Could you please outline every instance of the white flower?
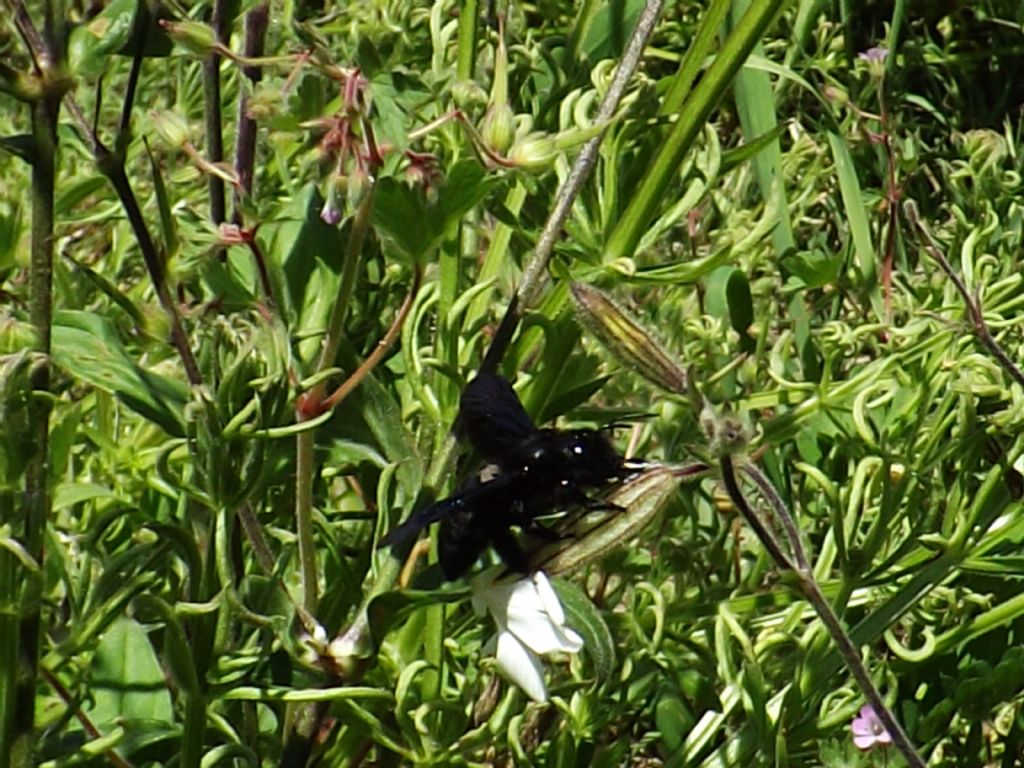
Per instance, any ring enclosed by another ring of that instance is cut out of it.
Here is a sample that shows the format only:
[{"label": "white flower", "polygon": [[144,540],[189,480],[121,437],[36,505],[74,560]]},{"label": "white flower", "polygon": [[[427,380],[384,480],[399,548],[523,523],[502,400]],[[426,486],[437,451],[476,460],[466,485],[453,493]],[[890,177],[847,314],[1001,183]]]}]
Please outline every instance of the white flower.
[{"label": "white flower", "polygon": [[504,569],[499,567],[484,572],[471,579],[474,609],[481,615],[487,610],[493,616],[498,628],[496,647],[496,659],[498,667],[505,676],[520,687],[535,701],[544,702],[547,697],[539,656],[556,652],[577,653],[583,646],[582,638],[565,624],[565,614],[554,590],[543,571],[514,582],[495,582],[495,575]]}]

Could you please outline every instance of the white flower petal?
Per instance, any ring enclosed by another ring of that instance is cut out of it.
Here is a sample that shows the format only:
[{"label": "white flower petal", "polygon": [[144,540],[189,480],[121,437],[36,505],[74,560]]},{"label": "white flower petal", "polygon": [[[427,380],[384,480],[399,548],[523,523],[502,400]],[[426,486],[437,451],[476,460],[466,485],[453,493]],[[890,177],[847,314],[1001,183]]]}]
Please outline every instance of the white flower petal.
[{"label": "white flower petal", "polygon": [[514,636],[508,632],[500,632],[498,636],[496,658],[498,667],[509,680],[517,685],[532,699],[537,702],[543,702],[547,700],[542,668],[539,659]]},{"label": "white flower petal", "polygon": [[544,609],[551,618],[553,622],[559,625],[563,625],[565,621],[565,616],[563,608],[557,595],[546,575],[543,571],[538,571],[533,574],[533,582],[539,599]]},{"label": "white flower petal", "polygon": [[499,629],[495,651],[498,667],[508,679],[520,687],[535,701],[546,701],[546,691],[543,679],[543,668],[537,654],[560,652],[577,653],[584,643],[579,635],[564,625],[564,611],[553,588],[543,573],[511,582],[504,580],[494,581],[501,569],[492,569],[470,579],[474,608],[479,613],[486,611],[492,615]]},{"label": "white flower petal", "polygon": [[501,629],[505,628],[507,608],[512,594],[521,581],[512,582],[504,581],[496,584],[496,577],[505,570],[503,566],[494,566],[470,578],[470,585],[472,594],[471,599],[474,610],[479,615],[490,612]]},{"label": "white flower petal", "polygon": [[[542,584],[548,590],[546,595],[533,579],[526,579],[517,583],[508,603],[505,619],[508,630],[514,634],[535,653],[544,654],[561,651],[576,654],[582,647],[582,638],[564,625],[564,613],[551,586],[544,577]],[[552,611],[560,617],[556,621],[549,606],[553,602],[558,606]]]}]

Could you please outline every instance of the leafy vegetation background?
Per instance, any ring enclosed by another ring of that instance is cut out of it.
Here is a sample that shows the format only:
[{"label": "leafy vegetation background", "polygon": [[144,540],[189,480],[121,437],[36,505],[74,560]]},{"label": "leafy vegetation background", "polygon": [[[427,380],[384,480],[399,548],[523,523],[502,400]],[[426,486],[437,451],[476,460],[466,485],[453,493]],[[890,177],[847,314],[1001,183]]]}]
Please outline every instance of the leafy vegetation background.
[{"label": "leafy vegetation background", "polygon": [[[52,25],[42,4],[7,2],[0,32],[0,97],[1,495],[0,760],[47,765],[227,765],[322,764],[881,765],[901,758],[852,748],[848,724],[865,701],[814,613],[736,516],[713,474],[685,484],[641,539],[566,577],[585,651],[549,666],[550,702],[538,706],[499,679],[483,648],[493,628],[472,613],[463,586],[398,591],[400,563],[374,542],[418,503],[450,492],[460,477],[449,435],[461,387],[480,363],[580,144],[593,134],[594,118],[642,3],[296,3],[184,4],[149,10],[186,26],[159,27],[135,2],[54,5]],[[706,440],[689,401],[665,396],[583,334],[567,299],[569,279],[601,286],[653,332],[716,406],[741,416],[751,436],[750,450],[801,525],[816,575],[911,739],[935,765],[1014,765],[1024,760],[1021,459],[1024,389],[979,339],[989,333],[1013,361],[1021,359],[1021,105],[1024,101],[1024,13],[1019,2],[783,2],[735,79],[710,80],[727,40],[743,33],[744,1],[667,4],[550,263],[552,279],[528,313],[502,364],[538,422],[636,425],[616,432],[620,450],[677,464],[704,455]],[[904,202],[911,201],[983,315],[976,323],[950,277],[924,247]],[[55,161],[51,255],[39,220],[47,156]],[[20,10],[50,43],[54,62],[33,61]],[[65,98],[50,145],[45,114],[65,90],[81,108],[77,120]],[[52,265],[52,312],[39,302],[46,258]],[[686,108],[703,83],[712,96],[708,116]],[[664,182],[645,188],[659,162],[679,151]],[[696,120],[691,143],[672,142],[674,124]]]}]

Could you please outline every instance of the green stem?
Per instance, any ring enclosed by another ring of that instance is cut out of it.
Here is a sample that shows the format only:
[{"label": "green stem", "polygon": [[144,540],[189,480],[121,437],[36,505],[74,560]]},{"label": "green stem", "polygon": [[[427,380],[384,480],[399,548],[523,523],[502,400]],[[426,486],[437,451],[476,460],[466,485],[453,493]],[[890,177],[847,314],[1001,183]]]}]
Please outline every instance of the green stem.
[{"label": "green stem", "polygon": [[[312,506],[312,493],[315,471],[315,430],[306,430],[296,437],[296,525],[303,590],[303,607],[311,613],[315,613],[318,596],[318,570],[315,546]],[[343,325],[353,291],[363,246],[369,230],[375,195],[375,186],[371,185],[356,212],[351,227],[337,297],[333,306],[316,371],[320,373],[334,365],[343,332]],[[305,402],[313,404],[312,410],[298,412],[299,420],[306,420],[319,414],[316,406],[323,402],[326,391],[326,381],[321,379],[306,396]]]},{"label": "green stem", "polygon": [[475,69],[479,19],[479,0],[463,0],[459,14],[458,47],[458,55],[456,75],[459,81],[473,79]]},{"label": "green stem", "polygon": [[[29,555],[41,566],[44,553],[44,536],[51,506],[49,483],[49,448],[48,444],[50,371],[49,362],[52,315],[52,271],[54,228],[55,167],[57,148],[56,132],[60,101],[60,92],[49,92],[44,88],[44,94],[30,106],[34,147],[31,184],[32,206],[29,316],[37,336],[37,349],[43,356],[43,362],[32,367],[31,380],[33,398],[29,405],[31,452],[25,471],[24,509],[16,517],[24,528],[12,531]],[[13,695],[13,706],[5,706],[0,724],[0,755],[6,755],[11,765],[30,765],[34,760],[34,708],[38,670],[41,614],[39,601],[24,599],[33,591],[27,588],[28,575],[6,552],[3,559],[4,583],[9,587],[12,600],[3,604],[16,616],[17,629],[5,641],[3,660],[15,666],[4,668],[4,698]],[[0,522],[14,521],[9,513]]]},{"label": "green stem", "polygon": [[[22,580],[19,576],[19,563],[14,554],[4,549],[0,549],[0,604],[9,608],[0,612],[0,757],[0,765],[15,766],[30,766],[29,752],[31,743],[28,737],[31,732],[15,726],[18,717],[19,703],[19,673],[21,669],[19,650],[19,616],[14,607],[20,605],[21,586]],[[0,523],[6,524],[15,519],[15,493],[10,490],[0,491]]]},{"label": "green stem", "polygon": [[297,435],[296,456],[296,531],[303,589],[303,607],[310,612],[316,611],[318,578],[312,507],[312,490],[315,467],[314,455],[315,437],[315,430],[307,430]]},{"label": "green stem", "polygon": [[179,765],[183,768],[199,768],[202,762],[206,716],[206,708],[205,697],[199,693],[186,694],[185,701],[185,709]]},{"label": "green stem", "polygon": [[344,320],[347,314],[357,275],[364,243],[369,230],[375,197],[375,185],[371,185],[357,210],[352,223],[337,297],[330,316],[320,359],[317,368],[318,373],[334,365],[342,336]]},{"label": "green stem", "polygon": [[677,113],[690,92],[693,83],[720,32],[730,9],[731,0],[714,0],[706,12],[693,41],[688,48],[659,110],[663,116]]}]

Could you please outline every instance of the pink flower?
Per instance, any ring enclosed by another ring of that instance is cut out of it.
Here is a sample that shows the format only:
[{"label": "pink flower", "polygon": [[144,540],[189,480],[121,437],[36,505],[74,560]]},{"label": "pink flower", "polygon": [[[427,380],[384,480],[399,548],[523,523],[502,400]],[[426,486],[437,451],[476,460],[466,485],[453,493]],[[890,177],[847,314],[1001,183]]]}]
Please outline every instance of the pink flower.
[{"label": "pink flower", "polygon": [[867,751],[878,745],[885,747],[892,743],[892,739],[873,707],[869,705],[865,705],[860,709],[859,716],[852,721],[851,728],[854,745],[859,749]]}]

